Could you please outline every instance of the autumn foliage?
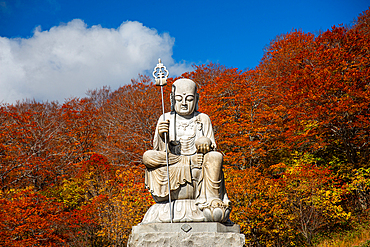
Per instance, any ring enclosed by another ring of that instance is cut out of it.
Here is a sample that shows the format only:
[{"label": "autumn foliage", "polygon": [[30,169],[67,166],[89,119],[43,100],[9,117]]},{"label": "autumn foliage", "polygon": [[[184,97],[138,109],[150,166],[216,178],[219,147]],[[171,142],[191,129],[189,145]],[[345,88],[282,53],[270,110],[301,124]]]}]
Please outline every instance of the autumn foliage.
[{"label": "autumn foliage", "polygon": [[[255,69],[241,70],[211,63],[194,67],[194,71],[184,73],[181,77],[191,78],[199,85],[200,99],[200,111],[209,114],[213,124],[219,151],[223,153],[226,187],[234,208],[230,219],[240,225],[249,246],[288,246],[293,245],[310,246],[316,244],[318,235],[326,235],[349,226],[354,220],[368,216],[370,200],[370,8],[350,27],[339,25],[317,35],[296,31],[277,36],[266,49],[259,65]],[[144,168],[141,155],[151,148],[156,122],[161,113],[160,93],[149,77],[141,75],[129,84],[113,91],[108,87],[88,91],[87,97],[67,99],[64,103],[50,102],[23,101],[13,105],[1,104],[0,110],[0,246],[124,246],[133,226],[138,224],[153,201],[144,186]],[[165,97],[169,99],[170,86],[166,86]],[[165,108],[170,109],[168,99]]]}]

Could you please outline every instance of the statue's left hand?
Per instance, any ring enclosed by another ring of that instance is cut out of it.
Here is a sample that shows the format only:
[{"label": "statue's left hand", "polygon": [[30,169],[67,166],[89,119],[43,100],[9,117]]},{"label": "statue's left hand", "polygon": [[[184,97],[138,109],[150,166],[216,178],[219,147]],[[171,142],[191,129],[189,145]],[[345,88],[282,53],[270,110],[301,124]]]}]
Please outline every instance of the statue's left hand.
[{"label": "statue's left hand", "polygon": [[199,145],[197,149],[198,154],[199,153],[203,153],[203,154],[207,153],[211,150],[210,145],[209,145],[206,143]]},{"label": "statue's left hand", "polygon": [[196,148],[198,153],[202,153],[205,154],[213,150],[213,146],[211,140],[208,138],[204,136],[198,138],[195,143]]}]

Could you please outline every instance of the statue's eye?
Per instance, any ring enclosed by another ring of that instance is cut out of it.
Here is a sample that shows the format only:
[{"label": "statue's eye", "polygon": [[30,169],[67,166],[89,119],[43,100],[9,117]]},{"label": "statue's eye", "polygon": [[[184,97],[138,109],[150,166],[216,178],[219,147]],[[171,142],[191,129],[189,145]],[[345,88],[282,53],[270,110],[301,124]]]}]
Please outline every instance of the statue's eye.
[{"label": "statue's eye", "polygon": [[175,98],[176,101],[182,101],[182,96],[178,95],[176,95]]},{"label": "statue's eye", "polygon": [[193,101],[194,100],[194,96],[190,95],[186,97],[186,100],[189,101]]}]

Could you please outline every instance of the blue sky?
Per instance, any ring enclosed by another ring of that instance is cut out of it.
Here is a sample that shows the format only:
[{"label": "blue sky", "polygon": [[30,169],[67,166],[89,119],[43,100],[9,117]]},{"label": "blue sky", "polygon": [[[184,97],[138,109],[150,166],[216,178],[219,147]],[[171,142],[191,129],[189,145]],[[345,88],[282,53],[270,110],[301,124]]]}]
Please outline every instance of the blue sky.
[{"label": "blue sky", "polygon": [[24,98],[34,98],[38,100],[60,100],[74,96],[82,97],[87,90],[109,85],[114,89],[127,83],[139,73],[147,73],[157,64],[157,57],[161,57],[164,64],[169,68],[172,75],[176,75],[191,69],[191,64],[200,64],[212,61],[230,67],[243,69],[256,67],[263,55],[263,50],[277,35],[300,29],[305,32],[316,32],[329,29],[334,25],[343,24],[350,25],[356,17],[370,6],[369,1],[361,0],[259,1],[174,1],[157,1],[143,0],[129,1],[107,0],[103,1],[67,0],[0,0],[0,85],[3,89],[0,95],[0,101],[13,103]]}]

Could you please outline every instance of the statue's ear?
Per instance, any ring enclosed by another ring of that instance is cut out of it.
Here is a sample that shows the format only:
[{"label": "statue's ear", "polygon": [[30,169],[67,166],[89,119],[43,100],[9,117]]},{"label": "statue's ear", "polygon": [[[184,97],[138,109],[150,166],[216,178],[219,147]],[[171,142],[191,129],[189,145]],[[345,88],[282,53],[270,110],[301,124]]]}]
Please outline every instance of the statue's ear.
[{"label": "statue's ear", "polygon": [[195,95],[196,104],[195,105],[195,111],[198,111],[198,105],[199,99],[199,95],[197,92]]},{"label": "statue's ear", "polygon": [[175,96],[174,98],[174,92],[171,92],[170,95],[171,110],[171,112],[175,111],[175,104],[174,100]]},{"label": "statue's ear", "polygon": [[175,111],[175,96],[176,86],[174,85],[172,85],[170,96],[171,110],[171,112]]}]

